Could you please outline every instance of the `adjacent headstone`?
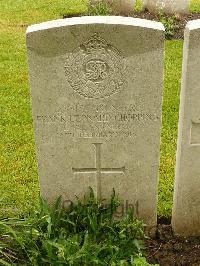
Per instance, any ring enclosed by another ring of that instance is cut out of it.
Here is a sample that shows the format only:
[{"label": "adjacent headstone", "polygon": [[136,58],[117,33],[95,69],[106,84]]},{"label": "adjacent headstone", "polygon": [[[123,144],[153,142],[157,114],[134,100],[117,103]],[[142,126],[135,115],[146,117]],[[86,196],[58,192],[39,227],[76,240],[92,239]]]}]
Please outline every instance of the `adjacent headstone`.
[{"label": "adjacent headstone", "polygon": [[189,0],[144,0],[143,3],[143,7],[147,9],[151,12],[154,13],[158,12],[162,12],[170,14],[185,14],[189,12]]},{"label": "adjacent headstone", "polygon": [[133,12],[135,5],[136,0],[91,0],[90,2],[93,4],[104,3],[108,4],[111,8],[113,12],[123,14],[128,14],[132,12]]},{"label": "adjacent headstone", "polygon": [[105,0],[107,1],[109,1],[107,2],[111,4],[111,6],[114,11],[115,12],[119,13],[128,14],[132,12],[133,12],[135,6],[135,2],[137,1],[133,0],[114,0],[116,1],[110,0]]},{"label": "adjacent headstone", "polygon": [[188,22],[186,27],[185,36],[183,70],[183,76],[181,96],[179,131],[178,147],[177,152],[177,160],[174,199],[173,214],[172,220],[173,228],[176,234],[187,236],[200,235],[200,20]]},{"label": "adjacent headstone", "polygon": [[60,194],[66,202],[76,199],[76,195],[81,198],[91,186],[99,198],[109,198],[114,188],[119,197],[124,200],[127,206],[133,206],[136,215],[152,226],[156,224],[157,187],[160,149],[160,133],[162,102],[163,78],[164,29],[161,23],[137,19],[121,17],[83,17],[48,22],[29,27],[27,33],[27,40],[30,74],[33,114],[41,190],[42,196],[52,203]]}]

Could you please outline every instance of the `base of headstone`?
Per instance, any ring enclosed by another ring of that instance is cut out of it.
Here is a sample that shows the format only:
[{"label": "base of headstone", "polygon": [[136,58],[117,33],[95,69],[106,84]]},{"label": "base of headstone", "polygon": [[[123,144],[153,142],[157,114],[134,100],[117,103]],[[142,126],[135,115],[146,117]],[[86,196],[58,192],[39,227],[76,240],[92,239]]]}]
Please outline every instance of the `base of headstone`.
[{"label": "base of headstone", "polygon": [[108,4],[108,5],[112,10],[113,13],[120,14],[128,14],[132,12],[133,12],[135,5],[136,0],[91,0],[90,3],[92,5],[98,4],[99,3],[103,3]]},{"label": "base of headstone", "polygon": [[151,238],[151,239],[155,239],[156,238],[157,226],[156,225],[154,226],[146,226],[144,229],[145,235]]},{"label": "base of headstone", "polygon": [[189,13],[189,1],[187,0],[144,0],[143,3],[143,8],[148,10],[149,12],[154,13],[162,12],[168,14],[185,14]]}]

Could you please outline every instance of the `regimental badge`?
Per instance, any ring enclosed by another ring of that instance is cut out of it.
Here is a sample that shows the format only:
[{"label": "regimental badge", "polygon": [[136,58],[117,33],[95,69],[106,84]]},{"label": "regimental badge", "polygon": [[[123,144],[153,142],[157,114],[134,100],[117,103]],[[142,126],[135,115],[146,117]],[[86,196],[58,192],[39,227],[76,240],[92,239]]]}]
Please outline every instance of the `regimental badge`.
[{"label": "regimental badge", "polygon": [[65,66],[65,73],[68,81],[73,90],[80,95],[86,98],[90,99],[94,99],[107,98],[121,90],[125,82],[125,71],[124,58],[121,52],[105,40],[96,34],[90,37],[90,39],[83,43],[70,54],[67,58]]}]

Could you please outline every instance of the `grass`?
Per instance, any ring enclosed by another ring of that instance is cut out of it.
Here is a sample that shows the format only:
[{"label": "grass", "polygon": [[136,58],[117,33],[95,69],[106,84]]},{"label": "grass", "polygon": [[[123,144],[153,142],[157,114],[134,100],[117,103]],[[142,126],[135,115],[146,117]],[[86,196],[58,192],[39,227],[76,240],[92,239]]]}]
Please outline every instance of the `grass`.
[{"label": "grass", "polygon": [[0,1],[0,6],[1,16],[0,20],[1,24],[8,26],[33,24],[44,21],[60,18],[64,14],[79,13],[83,13],[87,11],[87,0],[29,0],[15,0],[17,1],[9,0],[4,1]]},{"label": "grass", "polygon": [[190,8],[191,12],[198,12],[199,14],[200,10],[200,1],[198,0],[192,0],[190,4]]},{"label": "grass", "polygon": [[[16,0],[8,0],[6,1],[0,1],[0,52],[0,109],[1,111],[0,124],[0,207],[1,211],[0,216],[4,217],[12,215],[17,212],[24,212],[38,205],[38,201],[39,189],[33,135],[30,98],[29,91],[25,42],[25,32],[27,24],[32,24],[51,19],[61,18],[62,14],[80,12],[86,11],[86,0]],[[163,112],[163,125],[162,134],[161,157],[159,194],[159,215],[170,216],[171,212],[175,158],[178,117],[179,96],[181,73],[182,49],[182,41],[166,41],[166,48],[165,73],[165,86]],[[197,2],[193,1],[191,9],[200,11],[200,6]]]},{"label": "grass", "polygon": [[124,216],[119,219],[115,219],[115,214],[121,202],[113,194],[109,203],[105,204],[105,201],[97,201],[92,191],[83,199],[65,209],[61,207],[61,198],[59,198],[53,207],[49,207],[45,201],[41,201],[40,208],[31,215],[25,218],[0,221],[0,261],[1,265],[78,265],[100,265],[125,266],[132,265],[137,266],[141,265],[146,266],[150,265],[143,256],[144,252],[143,244],[145,237],[142,223],[133,217],[133,213],[130,209]]},{"label": "grass", "polygon": [[163,108],[163,113],[161,147],[161,156],[160,173],[159,196],[158,213],[162,216],[171,216],[172,200],[174,180],[174,172],[176,152],[177,130],[178,121],[179,113],[179,96],[181,81],[182,52],[183,41],[166,41],[165,52],[165,72]]}]

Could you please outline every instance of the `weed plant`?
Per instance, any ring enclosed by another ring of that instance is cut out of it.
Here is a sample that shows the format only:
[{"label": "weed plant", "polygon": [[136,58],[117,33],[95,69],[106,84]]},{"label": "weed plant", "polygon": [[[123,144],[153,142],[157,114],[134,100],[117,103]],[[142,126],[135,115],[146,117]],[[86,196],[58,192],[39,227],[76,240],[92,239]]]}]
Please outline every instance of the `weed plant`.
[{"label": "weed plant", "polygon": [[171,39],[174,35],[176,27],[176,17],[174,16],[168,16],[161,12],[159,15],[160,17],[160,22],[164,25],[165,29],[165,35],[167,39]]},{"label": "weed plant", "polygon": [[61,198],[51,207],[42,199],[39,210],[21,219],[8,219],[0,222],[0,264],[5,265],[86,265],[149,265],[143,255],[143,241],[145,237],[143,229],[143,223],[135,219],[131,210],[128,210],[126,214],[120,219],[115,219],[115,214],[120,204],[114,193],[111,198],[109,204],[104,204],[105,202],[96,199],[92,190],[87,197],[86,195],[82,200],[78,199],[76,203],[72,203],[68,208],[63,208]]},{"label": "weed plant", "polygon": [[88,10],[88,15],[93,16],[107,16],[111,15],[112,11],[110,6],[105,2],[104,1],[100,1],[94,4],[89,3]]}]

